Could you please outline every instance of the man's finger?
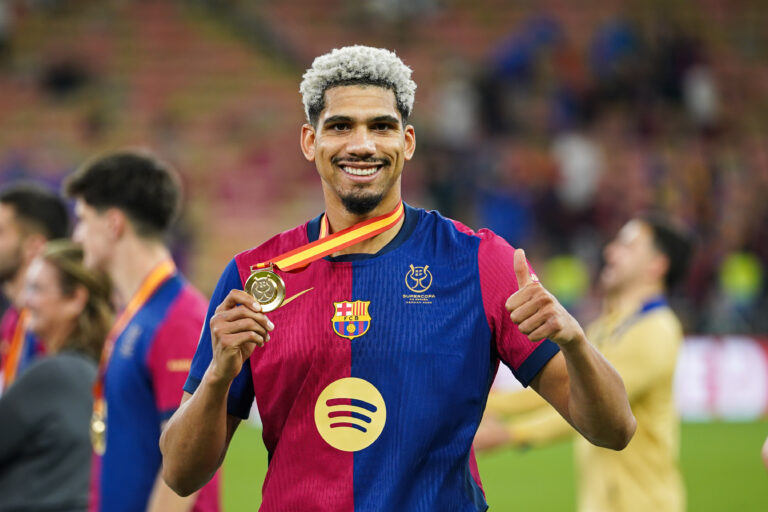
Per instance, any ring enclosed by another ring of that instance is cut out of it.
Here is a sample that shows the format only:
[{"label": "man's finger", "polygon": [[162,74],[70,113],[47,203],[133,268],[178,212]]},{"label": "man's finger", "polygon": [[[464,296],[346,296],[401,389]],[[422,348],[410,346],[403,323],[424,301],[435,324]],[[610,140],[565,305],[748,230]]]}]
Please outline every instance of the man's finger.
[{"label": "man's finger", "polygon": [[514,257],[514,270],[518,285],[518,288],[521,289],[533,281],[530,270],[527,263],[524,250],[519,248],[515,250]]},{"label": "man's finger", "polygon": [[518,325],[535,314],[541,309],[543,302],[543,298],[531,298],[533,299],[527,300],[513,309],[509,310],[512,322]]},{"label": "man's finger", "polygon": [[256,312],[261,312],[261,305],[253,299],[253,297],[243,290],[232,289],[222,302],[216,309],[217,312],[232,309],[239,305],[243,305]]},{"label": "man's finger", "polygon": [[252,331],[261,334],[266,335],[269,330],[266,325],[260,323],[250,318],[244,318],[224,323],[219,327],[218,332],[221,335],[232,334],[234,333]]},{"label": "man's finger", "polygon": [[234,322],[241,319],[248,318],[261,325],[265,326],[270,331],[274,329],[274,326],[267,316],[262,313],[258,313],[247,307],[242,305],[238,305],[232,309],[219,311],[212,317],[212,321],[215,320],[218,322],[227,323]]}]

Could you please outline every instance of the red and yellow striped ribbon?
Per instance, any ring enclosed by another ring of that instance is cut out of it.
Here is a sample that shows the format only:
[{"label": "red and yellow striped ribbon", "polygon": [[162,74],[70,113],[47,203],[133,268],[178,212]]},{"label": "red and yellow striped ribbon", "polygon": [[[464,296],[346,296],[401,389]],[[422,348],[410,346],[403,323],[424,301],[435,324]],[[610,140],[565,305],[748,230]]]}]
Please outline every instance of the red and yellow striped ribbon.
[{"label": "red and yellow striped ribbon", "polygon": [[272,267],[288,272],[298,270],[305,267],[314,261],[373,237],[386,231],[395,226],[404,217],[404,207],[401,200],[393,210],[385,214],[363,221],[336,233],[328,235],[329,229],[326,215],[322,220],[318,240],[292,250],[281,255],[267,262],[259,263],[253,266],[251,270]]},{"label": "red and yellow striped ribbon", "polygon": [[26,340],[26,327],[28,315],[27,310],[22,308],[19,312],[9,347],[9,351],[3,365],[3,389],[7,389],[10,385],[14,381],[18,371],[18,367],[20,363]]},{"label": "red and yellow striped ribbon", "polygon": [[116,340],[136,313],[141,308],[160,286],[176,273],[176,267],[173,261],[168,259],[156,266],[144,280],[108,333],[100,358],[98,377],[93,385],[94,407],[97,411],[103,413],[104,379],[106,371]]}]

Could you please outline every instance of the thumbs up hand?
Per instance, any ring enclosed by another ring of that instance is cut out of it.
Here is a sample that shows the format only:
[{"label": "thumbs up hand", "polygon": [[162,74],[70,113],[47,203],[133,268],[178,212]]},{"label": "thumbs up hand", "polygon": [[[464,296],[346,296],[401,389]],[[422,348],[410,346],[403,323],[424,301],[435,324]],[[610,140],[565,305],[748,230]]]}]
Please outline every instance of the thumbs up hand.
[{"label": "thumbs up hand", "polygon": [[519,289],[506,300],[505,307],[510,314],[510,318],[518,327],[520,331],[532,341],[537,341],[547,338],[561,346],[569,343],[580,337],[585,338],[583,330],[577,322],[550,292],[546,290],[536,277],[531,274],[523,250],[518,248],[514,254],[514,270]]}]

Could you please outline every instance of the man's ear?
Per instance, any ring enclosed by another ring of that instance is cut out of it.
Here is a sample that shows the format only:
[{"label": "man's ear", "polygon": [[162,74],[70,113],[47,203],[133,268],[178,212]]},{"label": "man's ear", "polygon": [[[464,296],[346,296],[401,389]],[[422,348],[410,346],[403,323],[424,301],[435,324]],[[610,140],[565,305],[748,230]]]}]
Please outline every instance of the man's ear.
[{"label": "man's ear", "polygon": [[406,161],[410,160],[415,152],[416,145],[415,128],[411,125],[406,125],[404,132],[405,142],[404,157]]},{"label": "man's ear", "polygon": [[302,153],[308,161],[314,161],[315,155],[315,138],[316,136],[314,127],[309,124],[304,124],[301,128],[300,142]]},{"label": "man's ear", "polygon": [[113,240],[117,240],[121,238],[129,226],[129,222],[125,213],[121,210],[117,208],[109,208],[104,213],[109,232],[113,239]]}]

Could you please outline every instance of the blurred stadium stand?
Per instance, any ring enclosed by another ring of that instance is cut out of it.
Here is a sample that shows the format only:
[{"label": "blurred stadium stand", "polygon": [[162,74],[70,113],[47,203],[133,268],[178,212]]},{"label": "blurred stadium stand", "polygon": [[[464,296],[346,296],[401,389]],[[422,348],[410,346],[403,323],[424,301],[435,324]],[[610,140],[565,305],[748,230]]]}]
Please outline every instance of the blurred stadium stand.
[{"label": "blurred stadium stand", "polygon": [[589,286],[599,269],[601,248],[632,213],[655,207],[681,217],[699,236],[699,250],[688,282],[675,301],[689,333],[751,334],[768,332],[766,269],[768,255],[768,150],[766,124],[768,117],[768,9],[758,0],[702,0],[698,2],[593,0],[589,5],[562,1],[446,0],[335,0],[313,1],[8,0],[0,6],[0,182],[31,178],[54,184],[95,152],[126,145],[148,146],[179,166],[186,184],[187,206],[174,243],[179,260],[193,281],[208,292],[231,255],[321,212],[320,181],[298,150],[298,128],[303,115],[297,86],[302,72],[316,55],[342,45],[361,43],[393,48],[413,69],[419,88],[414,116],[419,148],[404,177],[406,201],[437,209],[474,227],[490,226],[514,244],[524,246],[545,283],[568,292],[568,304],[584,322],[596,312],[597,293]]}]

